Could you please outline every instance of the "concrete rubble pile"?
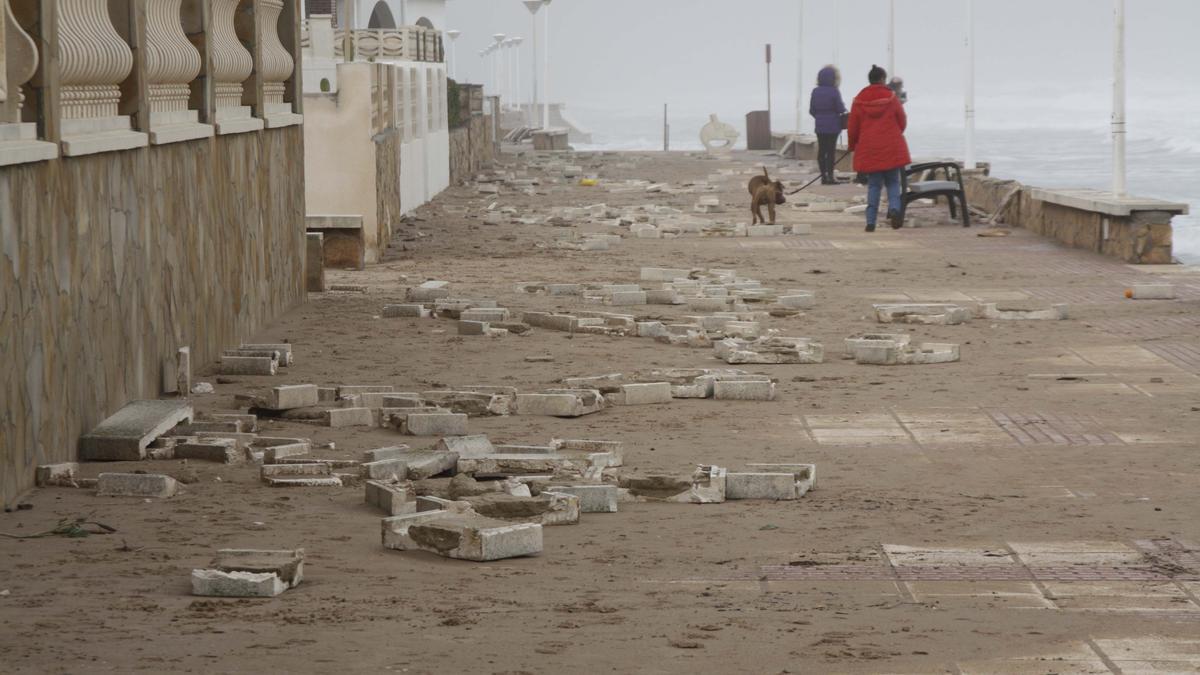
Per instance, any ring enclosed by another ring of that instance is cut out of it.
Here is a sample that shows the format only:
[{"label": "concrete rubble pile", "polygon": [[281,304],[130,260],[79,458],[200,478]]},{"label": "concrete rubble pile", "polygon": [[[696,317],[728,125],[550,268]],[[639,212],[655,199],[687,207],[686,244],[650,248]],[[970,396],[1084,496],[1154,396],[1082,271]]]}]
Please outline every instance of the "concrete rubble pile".
[{"label": "concrete rubble pile", "polygon": [[733,339],[726,339],[714,344],[715,357],[732,365],[737,364],[818,364],[824,362],[824,353],[822,345],[809,338],[772,336],[753,340]]},{"label": "concrete rubble pile", "polygon": [[768,376],[735,369],[662,369],[646,371],[636,371],[628,374],[614,373],[596,376],[568,378],[563,380],[564,385],[571,387],[590,387],[599,390],[612,405],[633,405],[669,402],[673,399],[701,399],[770,401],[775,399],[776,382]]},{"label": "concrete rubble pile", "polygon": [[911,336],[900,334],[871,334],[845,339],[845,358],[854,359],[858,364],[877,365],[924,365],[956,362],[960,361],[960,348],[958,344],[938,343],[927,343],[915,344],[911,342]]},{"label": "concrete rubble pile", "polygon": [[279,368],[293,365],[292,345],[288,344],[242,344],[237,349],[225,349],[214,371],[219,375],[261,375],[272,376],[277,374]]},{"label": "concrete rubble pile", "polygon": [[978,316],[983,319],[1005,321],[1040,320],[1069,320],[1069,306],[1065,304],[1056,304],[1049,308],[1036,310],[1012,308],[1001,308],[995,303],[985,303],[980,306]]}]

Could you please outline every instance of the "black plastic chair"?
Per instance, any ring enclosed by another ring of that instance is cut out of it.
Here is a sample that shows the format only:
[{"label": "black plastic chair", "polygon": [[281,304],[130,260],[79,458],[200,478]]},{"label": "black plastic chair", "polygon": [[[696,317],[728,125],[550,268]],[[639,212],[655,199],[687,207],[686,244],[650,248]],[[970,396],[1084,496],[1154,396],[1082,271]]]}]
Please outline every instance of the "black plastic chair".
[{"label": "black plastic chair", "polygon": [[[969,210],[962,175],[962,169],[958,163],[950,161],[915,163],[904,170],[902,177],[903,213],[906,213],[908,205],[915,200],[930,198],[935,200],[939,197],[945,197],[948,202],[951,218],[955,220],[958,216],[957,210],[961,207],[963,227],[970,227]],[[915,174],[923,179],[911,183],[909,177]],[[936,180],[939,172],[943,174],[944,179]]]}]

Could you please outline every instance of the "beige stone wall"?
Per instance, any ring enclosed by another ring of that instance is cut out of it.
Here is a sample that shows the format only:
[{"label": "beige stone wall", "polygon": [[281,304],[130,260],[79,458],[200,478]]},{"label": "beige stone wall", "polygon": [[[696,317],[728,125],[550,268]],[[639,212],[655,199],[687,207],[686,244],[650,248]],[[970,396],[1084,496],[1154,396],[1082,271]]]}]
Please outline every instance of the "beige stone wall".
[{"label": "beige stone wall", "polygon": [[494,144],[492,136],[492,124],[490,115],[473,115],[465,126],[450,130],[450,183],[454,184],[470,178],[484,166],[494,161]]},{"label": "beige stone wall", "polygon": [[172,381],[176,348],[190,345],[194,369],[216,360],[221,349],[237,343],[304,298],[304,238],[303,132],[299,126],[190,142],[0,168],[0,401],[0,498],[7,506],[32,484],[36,464],[74,459],[79,436],[131,399],[160,397],[166,380]]},{"label": "beige stone wall", "polygon": [[[1070,247],[1089,250],[1118,258],[1129,263],[1150,264],[1169,264],[1172,260],[1172,238],[1171,213],[1144,211],[1125,217],[1116,217],[1054,204],[1032,198],[1028,188],[1021,185],[1021,191],[1004,209],[999,222],[1026,229],[1056,240]],[[990,213],[999,208],[1006,194],[1020,183],[979,176],[965,178],[969,204]]]}]

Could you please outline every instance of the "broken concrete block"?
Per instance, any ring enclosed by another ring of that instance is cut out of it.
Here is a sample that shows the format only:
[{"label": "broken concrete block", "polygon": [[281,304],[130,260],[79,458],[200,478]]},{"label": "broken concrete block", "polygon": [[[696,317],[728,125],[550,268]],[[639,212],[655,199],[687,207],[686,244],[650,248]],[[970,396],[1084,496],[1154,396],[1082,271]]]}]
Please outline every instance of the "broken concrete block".
[{"label": "broken concrete block", "polygon": [[443,281],[426,281],[418,286],[409,288],[407,292],[407,299],[412,303],[432,302],[439,299],[450,297],[449,282]]},{"label": "broken concrete block", "polygon": [[458,335],[472,336],[485,335],[488,333],[490,327],[488,323],[473,321],[458,321],[457,326],[457,331]]},{"label": "broken concrete block", "polygon": [[538,554],[543,550],[542,525],[529,523],[514,524],[488,518],[472,513],[456,513],[444,511],[429,511],[382,519],[383,547],[396,550],[422,550],[450,558],[482,562]]},{"label": "broken concrete block", "polygon": [[326,411],[325,420],[326,426],[333,428],[339,428],[363,426],[369,427],[375,426],[374,417],[370,408],[358,407],[352,408],[331,409]]},{"label": "broken concrete block", "polygon": [[181,347],[177,350],[176,365],[175,391],[179,396],[186,397],[190,395],[192,386],[192,377],[190,347]]},{"label": "broken concrete block", "polygon": [[362,451],[361,456],[361,462],[367,463],[390,459],[394,459],[399,457],[408,449],[408,445],[402,445]]},{"label": "broken concrete block", "polygon": [[287,410],[319,405],[319,396],[318,387],[312,383],[302,385],[286,385],[273,387],[268,398],[266,407],[272,410]]},{"label": "broken concrete block", "polygon": [[797,497],[802,497],[816,485],[816,464],[764,464],[747,464],[747,470],[752,472],[779,473],[789,473],[794,477]]},{"label": "broken concrete block", "polygon": [[412,413],[407,415],[404,426],[404,433],[415,436],[461,436],[467,433],[468,416],[464,414],[452,413]]},{"label": "broken concrete block", "polygon": [[858,348],[885,343],[891,343],[903,347],[908,345],[911,341],[911,336],[903,334],[867,334],[855,337],[846,338],[844,342],[845,346],[844,359],[855,359]]},{"label": "broken concrete block", "polygon": [[116,413],[106,419],[80,440],[80,459],[84,461],[136,461],[144,458],[146,447],[157,438],[184,421],[190,422],[195,415],[192,406],[184,400],[140,400],[128,403]]},{"label": "broken concrete block", "polygon": [[504,322],[510,320],[510,314],[508,309],[502,308],[480,308],[476,307],[462,312],[460,316],[460,320],[467,321],[476,321],[485,323],[498,322]]},{"label": "broken concrete block", "polygon": [[395,516],[416,513],[417,509],[416,495],[410,490],[399,485],[382,481],[370,480],[365,483],[365,502],[369,505],[379,508],[390,516]]},{"label": "broken concrete block", "polygon": [[285,550],[234,549],[220,549],[211,563],[211,568],[225,572],[266,573],[273,574],[287,587],[294,587],[303,581],[305,549]]},{"label": "broken concrete block", "polygon": [[214,420],[221,421],[238,421],[241,425],[240,432],[253,433],[258,432],[257,416],[253,414],[242,414],[220,413],[210,415]]},{"label": "broken concrete block", "polygon": [[517,413],[521,415],[539,415],[561,417],[578,417],[598,412],[604,408],[605,400],[599,391],[584,389],[567,389],[565,390],[551,390],[536,394],[518,394],[517,399]]},{"label": "broken concrete block", "polygon": [[670,382],[655,382],[653,383],[642,383],[622,385],[617,393],[605,395],[606,400],[615,405],[624,406],[657,404],[670,403],[673,399]]},{"label": "broken concrete block", "polygon": [[930,325],[957,325],[970,321],[972,317],[972,313],[970,309],[951,304],[880,304],[874,306],[877,322],[882,323],[904,323]]},{"label": "broken concrete block", "polygon": [[547,492],[558,493],[573,495],[579,498],[579,509],[581,513],[614,513],[618,511],[619,488],[614,485],[576,485],[568,486],[560,485],[547,487]]},{"label": "broken concrete block", "polygon": [[75,487],[79,469],[78,463],[72,462],[43,465],[38,466],[35,473],[35,484],[39,487]]},{"label": "broken concrete block", "polygon": [[791,473],[762,473],[728,472],[726,476],[726,499],[733,500],[751,499],[762,500],[793,500],[798,498],[795,476]]},{"label": "broken concrete block", "polygon": [[265,465],[260,469],[261,478],[269,487],[334,487],[343,485],[341,479],[336,476],[332,475],[332,465],[325,463],[309,463],[307,464],[285,464]]},{"label": "broken concrete block", "polygon": [[440,439],[436,447],[437,452],[454,453],[460,458],[477,458],[496,453],[494,447],[487,435],[474,435],[470,436],[451,436]]},{"label": "broken concrete block", "polygon": [[278,361],[271,357],[249,357],[223,356],[216,367],[216,373],[220,375],[272,376],[277,374]]},{"label": "broken concrete block", "polygon": [[406,478],[408,471],[408,467],[404,460],[397,458],[390,458],[360,464],[361,477],[371,480],[402,480]]},{"label": "broken concrete block", "polygon": [[916,365],[935,364],[956,362],[960,360],[960,346],[955,344],[923,343],[919,345],[902,345],[885,341],[876,341],[868,344],[858,346],[855,351],[855,359],[858,364],[881,365]]},{"label": "broken concrete block", "polygon": [[343,398],[355,395],[367,393],[394,393],[395,389],[394,385],[342,385],[337,388],[337,398]]},{"label": "broken concrete block", "polygon": [[713,383],[713,399],[720,400],[765,401],[771,401],[775,399],[776,391],[776,386],[774,382],[767,380],[744,381],[736,380],[718,380]]},{"label": "broken concrete block", "polygon": [[1170,284],[1134,284],[1126,296],[1136,300],[1172,300],[1176,298],[1174,286]]},{"label": "broken concrete block", "polygon": [[212,438],[177,444],[174,448],[174,458],[201,461],[206,461],[227,464],[239,463],[242,458],[242,454],[235,439]]},{"label": "broken concrete block", "polygon": [[466,414],[470,416],[483,416],[506,415],[510,414],[512,405],[512,397],[487,392],[467,391],[428,391],[421,394],[422,400],[427,404],[445,408],[455,413]]},{"label": "broken concrete block", "polygon": [[268,573],[229,572],[207,569],[194,569],[191,574],[192,594],[197,596],[210,597],[251,598],[268,598],[278,596],[288,588],[276,574]]},{"label": "broken concrete block", "polygon": [[277,359],[279,367],[287,367],[293,365],[294,361],[293,345],[289,343],[254,343],[252,344],[241,344],[238,349],[248,351],[269,351],[278,353]]},{"label": "broken concrete block", "polygon": [[455,471],[460,457],[457,453],[437,450],[406,451],[396,459],[404,463],[407,470],[407,479],[412,480],[423,480],[435,476]]},{"label": "broken concrete block", "polygon": [[291,458],[308,454],[311,449],[311,443],[305,439],[274,437],[264,437],[260,436],[251,440],[249,444],[249,450],[253,452],[262,452],[263,462],[272,463],[285,458]]},{"label": "broken concrete block", "polygon": [[97,487],[97,495],[102,496],[123,496],[149,498],[168,498],[175,495],[178,490],[178,484],[174,478],[165,475],[151,474],[117,473],[102,473],[98,476]]},{"label": "broken concrete block", "polygon": [[497,454],[475,458],[460,458],[457,463],[457,472],[466,474],[487,476],[502,475],[521,475],[554,474],[574,466],[573,459],[562,455],[541,453],[531,454]]},{"label": "broken concrete block", "polygon": [[432,314],[431,310],[420,304],[394,304],[384,306],[381,313],[382,318],[430,318]]},{"label": "broken concrete block", "polygon": [[823,362],[823,346],[807,338],[781,337],[768,337],[752,341],[729,338],[714,344],[716,356],[730,364],[778,364],[782,363],[803,364],[817,364]]},{"label": "broken concrete block", "polygon": [[561,455],[573,457],[579,455],[587,459],[591,465],[595,466],[599,465],[603,468],[614,467],[619,467],[623,465],[623,444],[618,441],[590,440],[585,439],[553,439],[549,446]]},{"label": "broken concrete block", "polygon": [[690,489],[684,493],[668,498],[667,501],[676,502],[703,504],[724,502],[726,498],[726,469],[715,466],[702,465],[694,472]]},{"label": "broken concrete block", "polygon": [[462,498],[473,510],[483,516],[508,521],[538,523],[547,526],[578,524],[580,514],[580,500],[578,496],[557,492],[543,491],[539,496],[522,497],[499,493]]}]

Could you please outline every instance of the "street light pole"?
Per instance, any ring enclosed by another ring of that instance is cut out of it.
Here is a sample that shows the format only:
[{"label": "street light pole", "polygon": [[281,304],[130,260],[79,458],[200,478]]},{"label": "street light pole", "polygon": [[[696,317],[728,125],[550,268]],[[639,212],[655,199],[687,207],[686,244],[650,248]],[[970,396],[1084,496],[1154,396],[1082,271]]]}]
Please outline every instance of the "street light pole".
[{"label": "street light pole", "polygon": [[536,15],[543,5],[542,0],[522,0],[531,15],[533,29],[531,62],[533,75],[532,80],[533,84],[529,119],[532,126],[537,126],[537,108],[539,91],[538,76],[538,28]]},{"label": "street light pole", "polygon": [[520,58],[520,47],[524,40],[524,37],[512,37],[513,47],[513,59],[514,63],[513,70],[513,79],[515,88],[514,99],[514,107],[519,111],[521,107],[522,96]]},{"label": "street light pole", "polygon": [[895,0],[889,0],[889,22],[888,45],[888,71],[891,76],[896,76],[895,65],[896,31],[895,24],[896,17],[895,12]]},{"label": "street light pole", "polygon": [[493,48],[496,55],[495,59],[494,68],[496,72],[496,90],[501,102],[501,108],[506,95],[503,73],[503,42],[506,36],[502,33],[497,33],[492,36],[494,41]]},{"label": "street light pole", "polygon": [[832,34],[833,39],[832,58],[833,65],[839,67],[840,29],[841,20],[840,11],[840,5],[835,1],[832,6],[834,15]]},{"label": "street light pole", "polygon": [[1126,176],[1126,72],[1125,37],[1125,0],[1114,0],[1113,89],[1112,133],[1113,159],[1112,193],[1116,196],[1123,196],[1127,193]]},{"label": "street light pole", "polygon": [[966,13],[967,17],[966,36],[966,75],[965,98],[965,159],[964,164],[966,169],[976,169],[975,140],[975,50],[974,27],[974,0],[966,0]]},{"label": "street light pole", "polygon": [[804,46],[804,26],[805,0],[799,0],[799,13],[797,43],[797,76],[796,113],[796,128],[797,134],[802,133],[804,116],[802,111],[804,95],[804,62],[803,58]]},{"label": "street light pole", "polygon": [[543,88],[544,103],[543,110],[543,129],[550,129],[549,67],[550,61],[549,57],[550,49],[550,5],[552,0],[543,0],[545,6],[544,21],[544,37]]}]

